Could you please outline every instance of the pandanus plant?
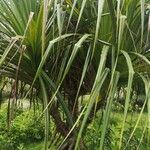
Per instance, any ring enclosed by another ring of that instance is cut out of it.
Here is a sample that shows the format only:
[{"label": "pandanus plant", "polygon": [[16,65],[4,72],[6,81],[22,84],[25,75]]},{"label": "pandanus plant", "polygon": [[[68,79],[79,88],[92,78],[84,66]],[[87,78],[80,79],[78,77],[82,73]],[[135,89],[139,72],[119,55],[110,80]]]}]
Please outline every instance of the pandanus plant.
[{"label": "pandanus plant", "polygon": [[[1,37],[0,46],[0,75],[14,80],[12,87],[12,92],[15,99],[19,98],[19,92],[21,87],[21,83],[29,84],[29,89],[25,96],[29,96],[31,92],[36,92],[43,105],[43,114],[45,114],[45,149],[48,149],[50,115],[53,117],[57,132],[61,134],[64,139],[58,148],[74,149],[83,148],[82,139],[83,131],[86,127],[88,119],[92,120],[93,114],[103,106],[105,111],[104,112],[102,124],[102,132],[100,136],[100,149],[103,149],[104,141],[106,132],[109,122],[113,100],[116,92],[117,87],[126,85],[127,89],[124,110],[124,115],[120,137],[119,149],[122,149],[122,140],[128,108],[130,103],[131,94],[134,88],[139,86],[139,82],[144,82],[146,98],[141,113],[148,102],[148,111],[150,114],[149,102],[150,86],[148,77],[149,75],[149,33],[148,22],[149,16],[148,9],[148,1],[143,0],[139,1],[135,0],[112,0],[59,0],[0,0],[0,33]],[[79,97],[87,94],[91,95],[81,111],[79,111]],[[129,139],[130,140],[134,132],[134,130]]]}]

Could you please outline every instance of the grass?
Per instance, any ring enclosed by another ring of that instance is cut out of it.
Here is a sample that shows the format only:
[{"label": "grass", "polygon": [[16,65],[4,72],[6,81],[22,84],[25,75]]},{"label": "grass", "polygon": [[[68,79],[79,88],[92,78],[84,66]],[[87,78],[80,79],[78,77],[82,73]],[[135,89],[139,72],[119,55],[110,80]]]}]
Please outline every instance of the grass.
[{"label": "grass", "polygon": [[[124,114],[123,113],[123,109],[121,112],[121,109],[118,109],[118,111],[115,111],[116,105],[113,111],[111,113],[108,129],[107,128],[106,135],[107,135],[105,139],[104,146],[106,150],[112,149],[117,150],[114,148],[119,147],[119,141],[122,125],[123,121],[124,117],[123,119]],[[100,140],[101,130],[101,125],[102,111],[98,111],[94,120],[91,124],[88,125],[87,132],[84,132],[85,144],[87,146],[87,150],[91,150],[91,149],[96,150],[98,149]],[[134,146],[136,150],[140,143],[140,150],[148,150],[148,143],[145,135],[144,133],[143,141],[140,142],[140,141],[142,137],[142,133],[145,127],[146,120],[148,120],[148,115],[145,111],[142,115],[138,125],[127,147],[127,150],[133,147]],[[139,111],[130,111],[127,116],[127,118],[125,124],[125,129],[123,135],[123,146],[125,146],[132,132],[140,114]],[[44,141],[39,141],[31,143],[27,144],[22,144],[19,146],[19,150],[21,149],[26,150],[44,150]],[[6,105],[6,101],[2,104],[2,108],[7,107]],[[85,102],[88,96],[84,98]],[[51,150],[55,150],[57,148],[55,148]],[[118,107],[121,107],[119,104]],[[26,101],[23,102],[26,103]],[[20,119],[23,120],[23,119],[24,118]],[[22,124],[21,121],[20,124]],[[23,142],[26,143],[26,141]],[[5,113],[7,112],[2,112]],[[0,122],[1,124],[1,119]]]},{"label": "grass", "polygon": [[[111,150],[116,150],[117,146],[118,148],[118,143],[123,119],[123,113],[121,112],[112,112],[111,116],[109,129],[111,130],[112,134],[108,136],[105,140],[105,144],[107,144],[108,145],[104,145],[106,150],[113,149]],[[96,134],[100,132],[98,131],[99,125],[99,121],[98,121],[101,115],[101,113],[100,111],[97,115],[96,119],[92,124],[91,123],[87,129],[87,131],[85,139],[87,147],[87,150],[97,150],[97,148],[99,145],[99,139],[100,135]],[[133,150],[137,148],[140,143],[141,133],[143,131],[144,127],[144,123],[147,118],[147,113],[143,113],[142,116],[142,117],[133,137],[129,143],[128,147],[127,145],[127,150],[131,149],[132,148]],[[124,134],[124,141],[122,142],[127,142],[126,140],[128,139],[139,116],[139,113],[137,112],[133,112],[135,113],[130,112],[127,117]],[[24,150],[43,150],[44,148],[44,142],[36,142],[38,143],[33,143],[28,145],[24,145]],[[140,150],[149,150],[149,148],[147,144],[148,143],[144,141],[146,139],[143,139],[143,143],[142,141],[141,143]],[[111,147],[111,148],[109,147],[110,145]],[[110,142],[109,144],[107,143]],[[106,134],[108,134],[107,132]],[[110,140],[109,138],[110,136]]]},{"label": "grass", "polygon": [[[139,112],[135,113],[129,112],[125,124],[123,135],[123,140],[122,149],[126,147],[126,150],[131,150],[129,149],[136,150],[139,146],[140,150],[148,150],[150,146],[149,145],[146,132],[143,134],[144,129],[147,118],[147,113],[143,113],[140,121],[133,135],[129,142],[128,140],[131,135],[131,134],[138,119],[139,115]],[[106,137],[104,140],[104,149],[109,150],[117,150],[119,147],[119,143],[122,126],[123,120],[124,119],[123,116],[124,116],[122,112],[114,112],[114,110],[111,114],[111,115],[108,128],[106,131]],[[87,145],[87,150],[97,150],[99,146],[101,131],[101,126],[99,126],[102,120],[101,117],[101,112],[99,112],[96,118],[92,124],[88,126],[87,132],[85,136],[85,140]]]},{"label": "grass", "polygon": [[[127,116],[127,118],[126,122],[131,123],[131,124],[136,122],[139,116],[139,112],[129,112]],[[123,120],[123,113],[119,112],[112,112],[111,116],[112,115],[111,117],[115,118],[114,119],[119,121],[120,122],[124,121]],[[140,121],[139,125],[140,124],[139,126],[141,126],[143,122],[147,119],[148,115],[146,112],[144,113],[143,113],[141,118]]]},{"label": "grass", "polygon": [[43,142],[39,142],[41,143],[33,143],[26,146],[25,147],[24,149],[27,150],[42,150],[43,148]]}]

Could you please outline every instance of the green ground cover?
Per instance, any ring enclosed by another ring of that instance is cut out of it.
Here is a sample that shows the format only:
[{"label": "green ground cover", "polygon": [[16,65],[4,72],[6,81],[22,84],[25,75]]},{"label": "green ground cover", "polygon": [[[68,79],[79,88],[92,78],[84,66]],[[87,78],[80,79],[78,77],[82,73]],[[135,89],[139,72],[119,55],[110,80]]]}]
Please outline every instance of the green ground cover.
[{"label": "green ground cover", "polygon": [[[41,110],[34,112],[32,108],[31,110],[27,109],[24,111],[20,109],[17,110],[16,116],[9,131],[7,129],[7,112],[6,103],[0,110],[0,150],[40,150],[44,149],[44,119],[41,119],[37,124],[37,119],[39,115],[41,112]],[[118,146],[119,142],[120,134],[122,126],[123,118],[123,113],[120,111],[113,111],[111,115],[109,127],[108,127],[104,144],[104,149],[116,150]],[[134,133],[130,141],[127,146],[127,150],[130,150],[132,147],[132,150],[139,148],[141,150],[148,150],[150,146],[149,145],[147,136],[149,136],[145,133],[147,132],[147,113],[143,113]],[[102,121],[102,111],[99,111],[96,115],[94,121],[88,125],[86,132],[84,132],[84,144],[87,150],[97,150],[99,146],[101,130],[100,122]],[[139,112],[129,112],[126,122],[125,131],[124,130],[123,141],[124,147],[125,147],[132,132],[139,117]],[[54,147],[50,149],[56,149]],[[51,140],[50,138],[49,141]]]}]

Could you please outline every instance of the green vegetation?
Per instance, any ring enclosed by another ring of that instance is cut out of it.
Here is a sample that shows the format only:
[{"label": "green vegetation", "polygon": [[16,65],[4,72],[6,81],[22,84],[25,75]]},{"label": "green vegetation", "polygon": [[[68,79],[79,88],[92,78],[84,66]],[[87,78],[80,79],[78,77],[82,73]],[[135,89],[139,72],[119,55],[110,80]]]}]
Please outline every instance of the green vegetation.
[{"label": "green vegetation", "polygon": [[[16,112],[16,116],[13,122],[11,129],[8,132],[7,128],[6,117],[7,110],[4,106],[4,108],[0,110],[0,143],[0,148],[4,150],[40,150],[44,149],[43,145],[44,135],[44,125],[43,120],[37,121],[40,110],[39,110],[35,112],[33,110],[29,110],[23,111],[19,108]],[[115,149],[116,147],[119,143],[119,135],[122,125],[119,123],[122,122],[123,117],[123,113],[113,112],[112,113],[110,119],[110,124],[107,130],[106,134],[107,138],[105,139],[104,144],[105,149]],[[97,112],[96,116],[94,121],[88,125],[87,130],[85,133],[84,138],[85,143],[84,143],[87,150],[92,150],[90,149],[97,150],[98,148],[100,139],[99,134],[101,134],[101,128],[100,123],[102,120],[102,112]],[[141,136],[143,133],[145,126],[143,123],[147,118],[147,113],[144,113],[136,130],[133,137],[132,137],[128,146],[127,145],[127,149],[137,149],[138,147],[142,150],[147,150],[150,148],[147,144],[147,135]],[[139,112],[135,113],[129,113],[128,117],[126,121],[126,129],[124,134],[125,136],[123,143],[126,144],[128,138],[133,130],[135,124],[138,118],[139,114]],[[143,138],[142,140],[140,139]]]},{"label": "green vegetation", "polygon": [[[48,0],[0,0],[0,104],[5,96],[8,100],[7,112],[2,120],[4,127],[8,132],[2,132],[1,141],[5,143],[16,144],[20,149],[24,146],[20,144],[32,141],[44,140],[44,149],[76,150],[81,149],[94,148],[99,150],[108,149],[116,149],[120,150],[125,149],[146,149],[149,147],[150,131],[150,82],[149,78],[150,68],[150,0]],[[19,101],[29,100],[29,107],[38,112],[39,104],[42,110],[34,115],[33,111],[22,112],[24,109],[18,112]],[[128,117],[138,112],[138,118],[133,115],[136,119],[128,121]],[[142,126],[138,127],[144,118],[146,118]],[[82,97],[89,95],[86,99]],[[24,116],[28,116],[25,120]],[[116,114],[112,115],[115,111]],[[5,144],[0,145],[5,146]]]},{"label": "green vegetation", "polygon": [[31,144],[27,146],[26,145],[24,149],[29,150],[42,150],[43,146],[43,143],[33,143],[35,144]]},{"label": "green vegetation", "polygon": [[16,115],[13,121],[11,128],[8,131],[6,119],[7,119],[6,113],[7,115],[7,110],[5,107],[0,110],[0,149],[7,150],[14,150],[23,148],[24,146],[29,144],[35,142],[43,141],[44,137],[44,126],[43,119],[39,121],[37,120],[39,115],[39,111],[34,112],[33,110],[29,110],[23,111],[18,109],[16,112]]}]

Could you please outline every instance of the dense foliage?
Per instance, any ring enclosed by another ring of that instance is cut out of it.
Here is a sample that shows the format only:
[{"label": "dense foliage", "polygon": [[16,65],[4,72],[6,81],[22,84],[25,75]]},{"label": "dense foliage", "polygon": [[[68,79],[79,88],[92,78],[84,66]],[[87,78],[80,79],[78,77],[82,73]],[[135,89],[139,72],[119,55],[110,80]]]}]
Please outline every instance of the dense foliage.
[{"label": "dense foliage", "polygon": [[[38,119],[40,111],[41,110],[36,110],[36,112],[35,113],[33,109],[29,110],[27,109],[23,111],[23,109],[17,109],[15,118],[11,127],[9,131],[8,130],[6,121],[7,115],[6,117],[7,111],[6,107],[3,107],[0,111],[0,149],[7,150],[28,150],[32,149],[37,150],[41,150],[43,147],[43,143],[42,145],[44,138],[44,125],[43,120],[42,118],[39,122]],[[90,149],[97,150],[98,148],[100,139],[99,134],[101,134],[101,128],[100,124],[102,117],[102,112],[98,112],[94,121],[88,126],[87,130],[84,134],[84,146],[85,146],[87,150],[92,150]],[[107,138],[105,139],[104,144],[105,149],[114,149],[117,147],[115,146],[119,144],[119,133],[121,129],[121,125],[120,122],[122,118],[123,114],[119,112],[114,112],[113,115],[114,117],[111,116],[110,124],[107,130],[106,134]],[[139,125],[134,135],[129,143],[127,147],[127,149],[137,149],[138,147],[142,150],[144,150],[148,148],[147,141],[147,135],[145,134],[141,137],[144,128],[143,121],[147,118],[146,114],[143,114]],[[127,119],[126,129],[124,133],[125,137],[123,141],[124,146],[125,146],[128,138],[134,127],[132,126],[136,121],[138,117],[138,113],[130,113],[130,114]],[[50,133],[51,131],[52,131],[54,127],[51,127]],[[49,137],[52,137],[52,132]]]},{"label": "dense foliage", "polygon": [[[0,33],[1,37],[0,46],[0,73],[1,77],[12,81],[10,96],[13,100],[9,101],[8,118],[9,127],[14,117],[13,114],[18,98],[31,98],[34,103],[36,99],[40,99],[43,105],[43,114],[45,114],[45,150],[49,147],[48,141],[50,140],[49,133],[50,117],[51,115],[56,127],[56,133],[61,136],[61,142],[57,146],[63,149],[84,149],[84,133],[88,125],[94,118],[96,112],[101,109],[104,109],[103,119],[100,123],[101,127],[99,146],[99,149],[102,150],[104,145],[108,127],[110,123],[110,118],[115,97],[120,98],[119,91],[124,88],[123,109],[124,113],[120,132],[118,149],[125,147],[123,143],[126,124],[126,120],[133,95],[145,94],[139,117],[131,134],[129,140],[131,140],[145,107],[147,106],[148,116],[145,126],[148,127],[150,123],[148,119],[150,116],[150,94],[149,67],[150,63],[149,58],[150,15],[149,0],[79,0],[0,0]],[[87,101],[83,104],[79,97],[86,95],[90,95]]]},{"label": "dense foliage", "polygon": [[11,128],[8,131],[6,119],[7,119],[7,111],[6,107],[5,107],[0,110],[0,149],[7,150],[16,150],[20,148],[20,149],[24,147],[24,145],[27,145],[31,143],[42,141],[44,140],[44,123],[42,118],[39,122],[38,119],[39,115],[39,111],[34,112],[33,110],[28,110],[24,111],[21,109],[17,109],[15,117],[12,124]]}]

